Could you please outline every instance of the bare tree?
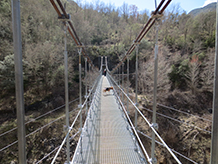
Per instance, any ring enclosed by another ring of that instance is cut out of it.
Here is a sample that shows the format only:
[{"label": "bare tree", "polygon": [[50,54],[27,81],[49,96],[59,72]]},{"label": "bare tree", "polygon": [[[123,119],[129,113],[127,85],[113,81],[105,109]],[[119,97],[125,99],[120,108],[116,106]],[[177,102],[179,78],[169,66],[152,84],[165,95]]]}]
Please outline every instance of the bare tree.
[{"label": "bare tree", "polygon": [[192,59],[189,64],[189,71],[187,71],[186,75],[185,73],[186,81],[188,86],[191,90],[193,94],[197,94],[196,93],[198,89],[200,78],[199,73],[200,75],[200,67],[201,63],[199,62],[198,57],[199,56],[195,55],[192,58]]},{"label": "bare tree", "polygon": [[130,16],[134,17],[132,18],[137,18],[138,14],[139,14],[138,9],[139,8],[135,5],[130,5],[129,10],[130,12]]},{"label": "bare tree", "polygon": [[129,9],[128,4],[124,2],[120,9],[122,13],[123,18],[127,21],[129,16]]}]

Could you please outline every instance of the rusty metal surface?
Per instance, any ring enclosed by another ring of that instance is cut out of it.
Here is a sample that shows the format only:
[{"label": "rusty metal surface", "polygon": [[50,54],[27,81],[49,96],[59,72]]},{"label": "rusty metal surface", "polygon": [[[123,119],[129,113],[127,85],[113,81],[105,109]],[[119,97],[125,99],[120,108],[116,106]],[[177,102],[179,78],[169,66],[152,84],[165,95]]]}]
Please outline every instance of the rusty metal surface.
[{"label": "rusty metal surface", "polygon": [[78,143],[76,151],[72,160],[72,163],[82,163],[97,164],[95,163],[104,164],[108,163],[121,164],[127,164],[132,163],[137,164],[146,163],[143,155],[138,145],[135,141],[133,133],[123,113],[119,106],[113,94],[113,90],[107,93],[102,93],[103,89],[109,85],[108,81],[103,75],[102,80],[102,85],[99,89],[96,94],[96,101],[92,104],[94,104],[94,108],[89,111],[88,118],[85,123],[79,143]]}]

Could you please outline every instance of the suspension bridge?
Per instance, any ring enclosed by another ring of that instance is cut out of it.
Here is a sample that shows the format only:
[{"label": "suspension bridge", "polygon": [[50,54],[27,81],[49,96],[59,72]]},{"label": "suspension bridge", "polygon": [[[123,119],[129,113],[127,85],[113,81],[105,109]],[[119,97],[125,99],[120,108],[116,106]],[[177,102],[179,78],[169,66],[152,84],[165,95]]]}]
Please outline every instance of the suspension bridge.
[{"label": "suspension bridge", "polygon": [[[198,163],[169,147],[158,132],[158,125],[156,122],[156,114],[175,121],[182,121],[156,112],[157,106],[162,106],[177,112],[182,112],[176,109],[157,103],[156,99],[157,95],[158,45],[158,24],[159,20],[163,15],[164,11],[172,0],[162,0],[147,22],[124,56],[113,70],[108,70],[107,56],[104,61],[102,56],[100,70],[96,69],[88,55],[86,54],[85,47],[81,42],[72,24],[69,16],[60,0],[50,0],[51,4],[57,12],[59,20],[64,22],[65,32],[65,49],[64,53],[65,69],[65,103],[66,115],[66,134],[61,144],[43,157],[34,163],[44,163],[45,159],[49,157],[52,158],[52,164],[57,162],[57,157],[60,156],[60,152],[64,149],[66,153],[65,164],[82,163],[124,163],[147,163],[152,164],[157,163],[155,152],[156,144],[160,145],[170,153],[175,163],[182,163],[180,159],[185,159],[187,163]],[[18,128],[18,140],[0,149],[1,152],[18,143],[19,156],[19,163],[23,164],[27,163],[26,154],[26,137],[30,136],[25,134],[25,125],[49,114],[59,109],[59,107],[28,122],[24,122],[24,112],[22,58],[20,19],[20,7],[19,0],[12,0],[12,11],[13,31],[15,58],[16,97],[17,107],[17,127],[0,134],[0,138],[5,135]],[[142,39],[148,32],[152,26],[156,26],[156,33],[154,77],[154,87],[153,110],[145,109],[153,113],[152,122],[151,124],[138,107],[138,95],[137,91],[138,71],[138,48]],[[80,82],[78,112],[72,121],[69,118],[70,113],[69,106],[73,101],[69,102],[68,91],[67,42],[66,38],[67,30],[72,37],[77,45],[79,57],[79,76]],[[135,76],[136,80],[135,97],[134,103],[129,94],[129,85],[126,90],[123,85],[124,79],[124,63],[127,59],[127,83],[129,83],[129,57],[134,49],[136,53],[136,67]],[[85,59],[85,75],[87,75],[87,62],[98,74],[93,85],[89,87],[89,92],[86,84],[85,100],[82,102],[81,54]],[[202,128],[191,125],[189,125],[212,134],[211,160],[211,164],[218,164],[218,159],[217,140],[218,136],[216,119],[213,119],[213,131],[212,132]],[[138,129],[138,118],[141,117],[151,131],[150,137]],[[74,154],[71,153],[70,142],[76,135],[80,135]],[[216,98],[217,86],[215,82],[214,93],[214,118],[216,118],[217,110],[216,111],[218,101]],[[140,136],[144,136],[151,140],[151,148],[144,146]],[[134,119],[131,119],[129,113],[129,105],[133,105],[135,112]],[[80,122],[80,128],[76,133],[72,134],[77,120]],[[111,86],[114,88],[111,91],[103,92],[104,88]],[[53,123],[54,121],[34,131],[33,133],[37,132]],[[196,117],[205,121],[212,122],[212,121],[202,117],[196,116]],[[120,77],[121,67],[122,69],[122,80]],[[102,74],[105,69],[106,76]],[[184,112],[183,113],[189,115],[189,113]]]}]

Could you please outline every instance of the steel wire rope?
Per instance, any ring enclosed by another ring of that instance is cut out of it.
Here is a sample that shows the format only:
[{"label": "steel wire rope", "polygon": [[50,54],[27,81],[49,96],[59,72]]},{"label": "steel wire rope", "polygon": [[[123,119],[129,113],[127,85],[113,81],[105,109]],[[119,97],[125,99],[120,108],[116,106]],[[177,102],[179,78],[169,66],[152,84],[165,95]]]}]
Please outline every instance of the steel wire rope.
[{"label": "steel wire rope", "polygon": [[[128,50],[124,56],[114,69],[110,72],[113,73],[114,73],[114,72],[127,58],[127,56],[131,54],[135,48],[135,43],[140,43],[141,41],[151,28],[154,24],[157,19],[157,17],[155,17],[158,13],[158,15],[162,15],[165,10],[172,0],[168,0],[163,7],[161,6],[163,5],[166,0],[162,0],[159,4],[158,6],[152,14],[152,16],[150,17],[145,25],[136,38],[133,42],[133,43]],[[161,8],[162,7],[162,10]]]},{"label": "steel wire rope", "polygon": [[96,79],[94,84],[90,92],[86,98],[86,99],[82,105],[80,109],[73,122],[69,128],[69,129],[59,148],[53,159],[51,163],[52,164],[54,163],[58,155],[66,140],[74,125],[79,116],[82,111],[82,110],[87,102],[89,97],[90,97],[91,94],[96,85],[98,80],[100,76],[100,74],[97,79]]},{"label": "steel wire rope", "polygon": [[[63,108],[65,105],[66,104],[62,105],[50,111],[39,116],[35,118],[33,118],[29,121],[24,124],[26,125],[39,119],[47,115],[52,113],[57,110]],[[1,134],[0,133],[0,137],[4,136],[4,135],[13,131],[17,129],[17,127],[13,128]],[[79,99],[78,97],[77,99],[75,99],[70,102],[69,101],[69,105]]]},{"label": "steel wire rope", "polygon": [[[157,105],[162,107],[176,111],[184,114],[198,118],[209,122],[211,122],[213,121],[199,116],[195,115],[182,111],[179,110],[172,107],[169,107],[165,105],[158,103],[157,104]],[[199,129],[210,133],[212,132],[199,128]],[[120,88],[124,90],[124,87],[123,89],[121,85]],[[147,100],[149,102],[153,102],[148,100]],[[151,111],[153,112],[152,109]],[[146,107],[145,109],[147,109]],[[150,110],[149,108],[148,110]]]},{"label": "steel wire rope", "polygon": [[[52,153],[60,147],[59,145],[58,147],[54,148],[56,149],[52,151]],[[70,138],[70,140],[74,138],[76,136],[74,136]],[[77,108],[72,111],[70,113],[77,109],[79,108]],[[78,132],[74,135],[76,135],[80,132]],[[64,117],[66,115],[61,116]],[[46,158],[45,156],[42,160],[45,158]],[[89,95],[87,98],[88,100]],[[86,102],[85,100],[84,105]],[[89,96],[91,93],[90,91],[90,93]],[[60,119],[59,117],[58,119]],[[39,128],[39,130],[40,130],[40,129]],[[50,154],[51,154],[51,153],[50,152]],[[40,160],[40,162],[41,162],[41,161]],[[38,161],[38,163],[39,163],[39,162]]]},{"label": "steel wire rope", "polygon": [[[27,135],[25,136],[28,137],[33,134],[40,130],[53,123],[64,117],[66,115],[62,115],[62,116],[58,118],[43,126],[30,133]],[[18,139],[17,141],[13,142],[10,144],[6,146],[1,149],[0,148],[0,152],[12,146],[17,143],[18,143]],[[76,108],[71,111],[70,112],[70,113],[76,110],[77,109],[79,108]],[[70,102],[72,103],[74,100],[72,101]],[[90,91],[89,96],[91,93]],[[88,101],[83,102],[85,103]],[[58,108],[60,108],[59,106]],[[76,98],[75,100],[76,101]]]},{"label": "steel wire rope", "polygon": [[[96,84],[96,89],[93,97],[93,102],[92,100],[91,104],[89,108],[89,110],[87,116],[88,118],[91,114],[91,110],[93,107],[95,102],[94,101],[98,99],[96,98],[99,98],[99,96],[98,96],[100,92],[100,88],[99,83],[97,86]],[[83,131],[83,129],[88,123],[87,122],[87,118],[82,129]],[[79,140],[77,144],[78,145],[81,141],[81,136],[80,136]],[[75,152],[79,151],[78,150],[78,147],[77,145]],[[99,81],[100,85],[102,82],[102,78],[101,80],[99,78],[100,83]],[[73,161],[75,156],[73,156],[72,161]],[[82,135],[83,132],[81,130],[81,135]]]},{"label": "steel wire rope", "polygon": [[[157,112],[157,114],[161,116],[175,121],[180,123],[185,124],[187,125],[195,128],[209,133],[211,134],[213,132],[209,131],[208,131],[197,126],[184,122],[177,119],[171,117]],[[150,112],[154,112],[153,111],[147,108],[143,107],[142,108]]]},{"label": "steel wire rope", "polygon": [[[58,118],[55,120],[54,120],[47,124],[39,128],[27,135],[24,137],[28,137],[33,134],[40,130],[53,123],[64,117],[66,115],[62,115],[62,116]],[[0,149],[0,152],[12,146],[17,143],[18,143],[18,139],[17,141],[15,141],[12,143]],[[95,81],[95,82],[89,94],[89,95],[83,105],[87,102],[87,100],[91,94],[93,89],[94,89],[94,85],[96,84],[98,77]],[[79,109],[77,108],[75,109],[73,109],[70,113],[77,109]],[[72,103],[74,101],[73,99]]]},{"label": "steel wire rope", "polygon": [[[195,164],[199,164],[198,163],[189,158],[178,152],[173,149],[171,149],[172,151],[185,159],[186,159]],[[138,130],[137,130],[139,133],[151,140],[152,138],[142,132]],[[156,143],[164,147],[164,145],[160,142],[156,140],[155,141]]]},{"label": "steel wire rope", "polygon": [[[117,99],[119,100],[119,104],[120,103],[127,118],[130,124],[130,125],[132,128],[140,144],[142,149],[143,149],[144,154],[145,154],[148,161],[150,160],[150,158],[145,148],[144,147],[144,146],[139,136],[138,135],[136,130],[132,122],[127,113],[127,111],[126,111],[124,106],[123,105],[123,104],[120,99],[116,91],[116,90],[113,91],[115,92]],[[151,161],[148,163],[152,164]]]},{"label": "steel wire rope", "polygon": [[109,75],[109,76],[113,81],[116,86],[117,84],[117,86],[124,94],[131,103],[135,108],[141,116],[147,123],[152,130],[159,139],[164,145],[165,147],[170,153],[177,162],[177,163],[182,164],[179,160],[171,150],[165,142],[158,133],[153,126],[153,124],[151,124],[148,120],[142,113],[138,108],[126,94],[118,85],[114,79]]},{"label": "steel wire rope", "polygon": [[[39,131],[40,130],[41,130],[55,122],[63,118],[64,116],[65,118],[65,114],[52,121],[45,125],[44,125],[41,127],[37,129],[25,136],[26,137],[28,137],[33,134]],[[18,140],[0,149],[0,152],[12,146],[17,143],[18,143]],[[79,108],[76,108],[74,109],[69,113],[71,113]]]},{"label": "steel wire rope", "polygon": [[[77,46],[81,46],[83,51],[82,52],[83,56],[87,58],[88,61],[91,65],[91,67],[95,68],[89,56],[86,52],[84,48],[82,43],[81,43],[79,38],[75,30],[75,28],[74,28],[69,16],[67,13],[60,0],[56,0],[59,6],[59,9],[57,6],[55,2],[53,1],[55,0],[50,0],[50,1],[52,5],[56,11],[58,15],[59,19],[67,19],[67,23],[69,24],[68,31],[72,37],[75,42]],[[61,10],[64,13],[62,14],[61,15]]]},{"label": "steel wire rope", "polygon": [[[188,113],[189,112],[182,111],[175,108],[171,107],[158,103],[157,104],[157,105],[171,110],[181,113],[191,116],[204,120],[210,122],[212,122],[212,120],[205,118],[192,114]],[[149,102],[153,103],[153,101],[147,100],[147,102]]]},{"label": "steel wire rope", "polygon": [[206,121],[211,122],[213,121],[199,116],[195,115],[182,111],[179,110],[172,107],[169,107],[165,105],[158,103],[157,104],[157,105],[165,108],[173,110],[178,112],[192,116]]},{"label": "steel wire rope", "polygon": [[[71,126],[68,131],[68,132],[65,137],[63,141],[62,142],[62,143],[59,148],[56,154],[55,155],[55,156],[52,161],[51,164],[53,164],[55,161],[58,155],[66,140],[66,139],[74,125],[77,119],[82,111],[83,110],[79,110],[79,111]],[[84,103],[80,109],[82,109],[84,107],[85,103]],[[89,94],[90,95],[86,98],[89,99],[87,98],[91,95]]]},{"label": "steel wire rope", "polygon": [[[49,156],[54,152],[60,147],[60,145],[58,146],[53,150],[46,155],[35,164],[38,164],[48,157]],[[76,131],[78,132],[74,134],[70,139],[71,140],[76,137],[79,133],[81,131]]]},{"label": "steel wire rope", "polygon": [[82,110],[79,110],[79,111],[76,116],[73,122],[69,128],[69,129],[66,135],[59,148],[54,158],[53,159],[51,164],[53,164],[56,159],[58,155],[66,140],[68,136],[76,121]]}]

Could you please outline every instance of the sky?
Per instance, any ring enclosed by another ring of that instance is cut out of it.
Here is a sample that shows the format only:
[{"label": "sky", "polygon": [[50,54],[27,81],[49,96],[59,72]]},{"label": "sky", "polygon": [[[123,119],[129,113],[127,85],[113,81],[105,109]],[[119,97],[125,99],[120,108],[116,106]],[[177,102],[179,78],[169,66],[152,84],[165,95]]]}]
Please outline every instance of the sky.
[{"label": "sky", "polygon": [[[148,12],[154,11],[155,7],[155,0],[99,0],[100,2],[102,1],[106,4],[110,4],[109,3],[113,4],[117,7],[121,7],[124,2],[128,4],[129,5],[136,5],[139,9],[139,11],[142,11],[146,9],[150,11]],[[179,4],[183,11],[184,9],[188,14],[191,10],[205,6],[210,3],[215,2],[217,2],[217,0],[172,0],[171,4],[167,7],[170,8],[174,5],[174,6],[178,4]],[[83,1],[90,2],[94,2],[97,0],[85,0]],[[156,0],[157,2],[157,4],[159,4],[161,0]]]}]

